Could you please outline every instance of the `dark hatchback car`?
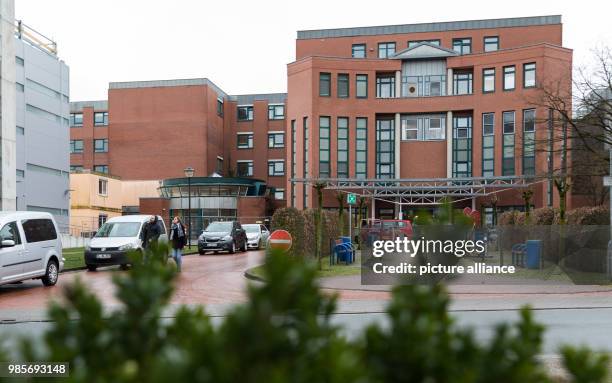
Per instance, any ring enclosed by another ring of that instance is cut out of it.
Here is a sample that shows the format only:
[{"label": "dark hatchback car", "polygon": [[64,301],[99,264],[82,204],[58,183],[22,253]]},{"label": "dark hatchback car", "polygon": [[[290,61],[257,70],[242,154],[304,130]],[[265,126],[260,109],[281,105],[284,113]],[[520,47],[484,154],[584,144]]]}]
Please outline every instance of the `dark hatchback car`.
[{"label": "dark hatchback car", "polygon": [[217,221],[209,224],[208,226],[198,238],[198,251],[200,255],[204,255],[208,250],[216,253],[220,251],[227,251],[231,254],[235,253],[237,250],[246,251],[247,245],[247,239],[246,232],[242,227],[240,223],[236,221]]}]

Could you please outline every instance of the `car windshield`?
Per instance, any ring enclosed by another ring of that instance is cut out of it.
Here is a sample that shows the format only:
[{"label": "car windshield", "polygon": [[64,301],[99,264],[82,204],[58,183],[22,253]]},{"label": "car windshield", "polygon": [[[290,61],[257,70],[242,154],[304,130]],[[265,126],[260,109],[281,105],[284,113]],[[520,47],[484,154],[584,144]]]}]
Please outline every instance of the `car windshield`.
[{"label": "car windshield", "polygon": [[213,222],[207,227],[205,231],[208,232],[227,232],[231,231],[232,227],[232,222]]},{"label": "car windshield", "polygon": [[389,228],[396,227],[397,225],[397,223],[393,221],[387,221],[383,222],[383,228]]},{"label": "car windshield", "polygon": [[135,237],[137,236],[141,226],[141,222],[107,222],[99,229],[95,236],[95,237],[99,238],[116,237]]},{"label": "car windshield", "polygon": [[245,229],[245,231],[248,233],[259,233],[260,231],[260,226],[257,224],[246,224],[241,226]]}]

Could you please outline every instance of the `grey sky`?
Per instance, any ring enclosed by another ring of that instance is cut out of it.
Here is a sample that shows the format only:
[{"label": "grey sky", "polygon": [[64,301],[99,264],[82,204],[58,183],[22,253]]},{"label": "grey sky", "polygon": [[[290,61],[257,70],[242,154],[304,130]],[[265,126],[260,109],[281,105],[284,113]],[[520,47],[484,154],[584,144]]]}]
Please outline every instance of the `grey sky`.
[{"label": "grey sky", "polygon": [[60,56],[71,68],[71,101],[106,99],[108,82],[179,78],[208,77],[229,94],[276,92],[284,92],[286,88],[286,64],[294,59],[296,30],[463,20],[557,14],[563,15],[564,31],[564,46],[574,49],[574,63],[581,66],[589,56],[591,49],[599,45],[612,45],[611,2],[597,1],[554,1],[514,0],[502,7],[503,1],[432,1],[428,2],[372,0],[331,1],[313,0],[296,2],[278,1],[132,0],[16,0],[16,17],[40,32],[57,41]]}]

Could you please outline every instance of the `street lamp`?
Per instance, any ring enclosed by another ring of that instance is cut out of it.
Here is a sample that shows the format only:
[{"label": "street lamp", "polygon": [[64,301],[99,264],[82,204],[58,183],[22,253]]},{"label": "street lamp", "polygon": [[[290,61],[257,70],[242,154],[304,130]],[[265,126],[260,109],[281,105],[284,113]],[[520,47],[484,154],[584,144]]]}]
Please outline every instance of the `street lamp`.
[{"label": "street lamp", "polygon": [[188,241],[188,247],[191,247],[191,235],[192,231],[191,224],[191,179],[193,176],[195,171],[192,167],[188,167],[184,169],[184,172],[185,176],[188,180],[188,231],[187,237]]}]

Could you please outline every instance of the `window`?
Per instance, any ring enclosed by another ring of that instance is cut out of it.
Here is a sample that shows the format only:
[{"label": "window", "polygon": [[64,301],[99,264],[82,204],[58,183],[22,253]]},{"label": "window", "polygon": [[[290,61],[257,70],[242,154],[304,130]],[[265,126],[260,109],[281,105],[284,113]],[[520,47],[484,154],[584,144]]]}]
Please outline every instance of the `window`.
[{"label": "window", "polygon": [[[310,173],[309,172],[309,134],[308,117],[303,117],[303,153],[304,157],[303,164],[303,174],[304,178],[308,178]],[[302,189],[303,191],[303,206],[304,208],[308,207],[309,188],[305,184]]]},{"label": "window", "polygon": [[18,228],[16,222],[10,222],[3,226],[1,230],[0,231],[0,240],[2,241],[7,240],[11,240],[15,242],[15,246],[21,244],[21,240]]},{"label": "window", "polygon": [[471,38],[455,38],[457,39],[453,39],[453,50],[458,53],[462,55],[471,53]]},{"label": "window", "polygon": [[101,195],[105,196],[107,195],[108,185],[108,180],[100,178],[99,180],[98,178],[98,194]]},{"label": "window", "polygon": [[94,165],[94,172],[106,174],[110,173],[109,172],[109,170],[108,165]]},{"label": "window", "polygon": [[401,140],[441,140],[445,139],[445,131],[446,119],[444,115],[401,115]]},{"label": "window", "polygon": [[24,85],[18,82],[14,83],[16,84],[16,91],[19,92],[23,93],[25,90],[25,89]]},{"label": "window", "polygon": [[330,117],[321,116],[319,120],[319,177],[324,178],[329,178],[331,173],[330,166]]},{"label": "window", "polygon": [[283,148],[284,146],[284,132],[271,132],[273,133],[268,133],[268,147],[271,148]]},{"label": "window", "polygon": [[283,176],[285,175],[284,164],[284,160],[268,160],[268,176]]},{"label": "window", "polygon": [[95,112],[94,115],[94,125],[97,126],[103,126],[108,125],[108,112]]},{"label": "window", "polygon": [[367,178],[367,119],[368,118],[358,117],[356,120],[356,125],[355,152],[355,174],[356,178]]},{"label": "window", "polygon": [[395,134],[394,119],[387,118],[383,119],[377,119],[376,124],[376,178],[394,178],[395,174],[395,157],[394,159]]},{"label": "window", "polygon": [[252,121],[253,119],[253,106],[251,105],[242,105],[244,106],[239,106],[237,107],[238,121]]},{"label": "window", "polygon": [[508,111],[503,113],[503,131],[502,176],[506,176],[515,175],[515,138],[514,134],[515,130],[515,111]]},{"label": "window", "polygon": [[473,73],[459,73],[453,73],[453,81],[454,93],[452,94],[459,95],[472,94],[473,88]]},{"label": "window", "polygon": [[[292,158],[291,169],[291,177],[294,178],[296,177],[297,157],[296,149],[297,145],[296,128],[296,120],[291,120],[291,154]],[[296,184],[291,183],[291,207],[296,207],[297,199],[295,191]]]},{"label": "window", "polygon": [[238,133],[237,136],[237,145],[238,149],[249,149],[253,148],[253,133],[248,132],[250,133]]},{"label": "window", "polygon": [[356,97],[359,98],[367,98],[368,94],[368,75],[366,74],[360,74],[356,75]]},{"label": "window", "polygon": [[411,48],[419,44],[423,43],[427,43],[433,45],[440,46],[440,40],[438,39],[435,39],[431,40],[416,40],[408,41],[408,48]]},{"label": "window", "polygon": [[106,222],[108,219],[108,215],[106,214],[99,214],[98,219],[98,226],[99,228],[103,226]]},{"label": "window", "polygon": [[482,113],[482,133],[483,137],[482,142],[482,177],[494,177],[494,113]]},{"label": "window", "polygon": [[57,233],[53,221],[49,219],[30,219],[28,220],[22,220],[22,226],[26,240],[29,243],[46,241],[53,240],[57,239]]},{"label": "window", "polygon": [[83,114],[81,113],[71,113],[70,116],[70,125],[73,126],[82,126],[83,124]]},{"label": "window", "polygon": [[224,106],[224,102],[222,98],[217,98],[216,111],[218,116],[223,117],[224,113],[224,109],[223,111]]},{"label": "window", "polygon": [[285,189],[281,188],[277,188],[274,192],[274,199],[277,200],[285,200]]},{"label": "window", "polygon": [[237,161],[237,176],[240,177],[249,177],[253,176],[253,161],[249,160],[247,161]]},{"label": "window", "polygon": [[388,58],[394,55],[395,53],[395,42],[387,42],[383,43],[379,43],[378,46],[378,58]]},{"label": "window", "polygon": [[319,95],[323,97],[327,97],[331,96],[331,74],[329,73],[320,73],[319,84]]},{"label": "window", "polygon": [[285,118],[285,108],[284,104],[272,104],[268,106],[268,119],[271,120],[281,120]]},{"label": "window", "polygon": [[352,47],[352,57],[355,58],[366,58],[367,53],[366,52],[366,44],[353,44]]},{"label": "window", "polygon": [[337,97],[340,98],[348,98],[349,96],[349,74],[338,74],[337,83]]},{"label": "window", "polygon": [[346,117],[338,117],[337,122],[337,178],[349,178],[349,119]]},{"label": "window", "polygon": [[503,133],[506,134],[514,134],[515,130],[515,115],[514,111],[503,112]]},{"label": "window", "polygon": [[458,116],[453,118],[453,152],[452,177],[472,177],[472,116]]},{"label": "window", "polygon": [[71,140],[70,143],[70,153],[74,154],[83,153],[83,140]]},{"label": "window", "polygon": [[490,52],[499,50],[499,37],[497,36],[486,36],[488,37],[484,37],[484,51],[486,52]]},{"label": "window", "polygon": [[99,153],[104,153],[108,152],[108,139],[94,139],[94,152]]},{"label": "window", "polygon": [[70,167],[70,171],[73,172],[80,172],[84,170],[83,166],[81,165],[71,165]]},{"label": "window", "polygon": [[376,98],[395,98],[395,75],[385,75],[383,76],[376,76]]},{"label": "window", "polygon": [[535,142],[536,120],[536,113],[535,109],[523,110],[523,175],[535,175]]},{"label": "window", "polygon": [[506,90],[514,90],[515,88],[515,66],[507,66],[503,67],[503,75],[504,73],[503,82],[503,89]]},{"label": "window", "polygon": [[483,82],[482,89],[483,93],[490,93],[495,91],[495,68],[486,68],[488,69],[483,69]]},{"label": "window", "polygon": [[524,88],[531,88],[536,86],[536,64],[534,63],[528,63],[523,65],[523,84]]},{"label": "window", "polygon": [[215,170],[218,174],[223,175],[224,171],[224,161],[223,157],[217,156],[216,161],[216,165]]}]

